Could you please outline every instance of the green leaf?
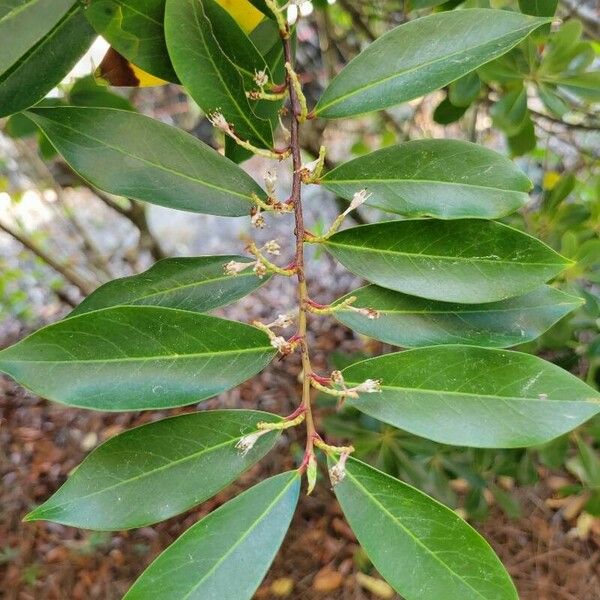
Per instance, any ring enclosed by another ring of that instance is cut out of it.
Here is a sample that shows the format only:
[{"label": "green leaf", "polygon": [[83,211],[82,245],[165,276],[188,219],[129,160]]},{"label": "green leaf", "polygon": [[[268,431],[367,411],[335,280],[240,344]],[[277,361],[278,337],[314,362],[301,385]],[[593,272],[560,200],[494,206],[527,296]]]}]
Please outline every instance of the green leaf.
[{"label": "green leaf", "polygon": [[382,210],[411,217],[430,216],[442,219],[473,217],[494,219],[510,214],[528,202],[527,192],[533,187],[530,181],[507,157],[467,141],[444,139],[431,140],[418,140],[386,148],[358,158],[339,166],[324,176],[321,181],[323,185],[341,197],[351,200],[356,192],[365,189],[371,194],[368,204]]},{"label": "green leaf", "polygon": [[463,117],[469,106],[455,106],[448,98],[444,98],[435,109],[433,115],[433,120],[440,125],[448,125],[456,122]]},{"label": "green leaf", "polygon": [[85,19],[83,7],[78,0],[10,0],[0,7],[0,37],[3,41],[3,48],[0,54],[0,117],[16,113],[37,103],[63,79],[89,47],[96,35]]},{"label": "green leaf", "polygon": [[240,216],[249,214],[252,204],[252,193],[266,199],[265,194],[249,175],[201,141],[179,129],[133,112],[104,108],[72,107],[49,108],[35,108],[27,113],[34,120],[73,169],[94,186],[110,193],[146,201],[151,203],[187,211],[227,216]]},{"label": "green leaf", "polygon": [[353,306],[378,310],[379,318],[373,319],[351,310],[338,311],[334,314],[338,320],[358,332],[372,338],[402,347],[413,347],[446,344],[460,344],[503,348],[528,342],[538,337],[564,316],[582,305],[582,300],[546,286],[519,297],[487,304],[455,304],[422,299],[376,286],[370,285],[350,293],[341,300],[354,296],[358,299]]},{"label": "green leaf", "polygon": [[97,530],[119,530],[143,527],[170,518],[210,498],[258,461],[272,448],[278,437],[278,432],[270,432],[260,437],[251,451],[244,456],[235,447],[242,437],[257,430],[258,422],[277,422],[281,419],[275,415],[256,411],[223,410],[202,412],[178,416],[141,426],[116,436],[101,445],[88,456],[54,495],[26,517],[26,521],[47,520],[81,528]]},{"label": "green leaf", "polygon": [[543,17],[550,17],[554,16],[558,4],[558,0],[519,0],[519,7],[521,11],[526,14]]},{"label": "green leaf", "polygon": [[521,156],[535,150],[537,143],[534,124],[529,114],[528,113],[524,124],[520,131],[511,136],[507,137],[507,141],[512,157]]},{"label": "green leaf", "polygon": [[87,18],[96,31],[103,37],[122,55],[137,66],[157,77],[169,81],[178,82],[177,77],[171,63],[165,42],[164,27],[165,0],[144,0],[141,5],[131,4],[125,0],[90,0],[86,13]]},{"label": "green leaf", "polygon": [[458,302],[471,304],[498,301],[529,292],[557,274],[572,263],[538,240],[500,223],[469,219],[452,221],[424,220],[393,221],[352,228],[337,233],[324,242],[328,251],[352,272],[380,286],[421,297],[448,302]]},{"label": "green leaf", "polygon": [[97,84],[93,75],[89,75],[84,77],[77,79],[70,89],[68,95],[68,104],[79,106],[114,108],[126,110],[135,110],[128,99],[118,94],[112,92],[106,87]]},{"label": "green leaf", "polygon": [[600,101],[600,71],[591,71],[568,77],[562,77],[557,80],[557,84],[561,87],[578,96],[584,100],[595,103]]},{"label": "green leaf", "polygon": [[435,346],[386,355],[358,363],[345,369],[343,375],[348,386],[357,385],[368,378],[382,380],[382,393],[361,394],[359,399],[348,399],[347,404],[373,417],[410,432],[441,443],[484,448],[513,448],[543,444],[573,429],[600,412],[600,396],[596,391],[568,372],[535,356],[516,352],[467,346]]},{"label": "green leaf", "polygon": [[569,112],[570,108],[560,96],[555,93],[555,89],[553,87],[542,84],[538,85],[538,94],[545,108],[549,111],[551,115],[554,115],[559,118],[563,117],[565,113]]},{"label": "green leaf", "polygon": [[280,546],[287,531],[297,504],[300,488],[300,478],[297,472],[287,472],[268,479],[238,496],[207,516],[189,529],[154,561],[125,596],[124,600],[198,600],[250,600],[264,577]]},{"label": "green leaf", "polygon": [[263,331],[244,324],[196,313],[168,308],[135,306],[109,308],[76,316],[43,328],[11,347],[0,352],[0,369],[40,396],[71,406],[112,411],[161,409],[191,404],[221,393],[247,380],[267,365],[275,353]]},{"label": "green leaf", "polygon": [[527,93],[524,87],[510,91],[491,107],[490,112],[495,126],[503,130],[507,135],[511,136],[517,134],[523,127],[528,117]]},{"label": "green leaf", "polygon": [[[167,0],[165,22],[166,39],[170,55],[177,74],[192,97],[205,113],[209,114],[219,110],[233,125],[238,136],[261,147],[270,148],[273,143],[271,124],[266,120],[260,119],[254,115],[246,95],[244,77],[222,48],[217,38],[228,33],[214,29],[205,7],[214,0]],[[248,40],[249,48],[253,44]]]},{"label": "green leaf", "polygon": [[514,12],[485,9],[468,9],[434,14],[399,26],[381,37],[345,67],[325,91],[316,108],[316,115],[325,118],[341,118],[383,109],[424,95],[448,84],[507,52],[534,30],[550,20],[525,16]]},{"label": "green leaf", "polygon": [[346,467],[346,477],[333,488],[349,524],[377,570],[402,597],[411,600],[518,600],[517,592],[509,576],[489,545],[475,530],[451,510],[416,489],[353,458],[349,458]]},{"label": "green leaf", "polygon": [[448,97],[451,103],[458,107],[468,107],[476,100],[480,93],[482,85],[479,77],[476,72],[472,72],[451,83],[449,87]]},{"label": "green leaf", "polygon": [[231,303],[247,295],[265,283],[268,279],[260,279],[249,269],[233,276],[224,274],[224,265],[231,261],[252,263],[246,257],[225,255],[224,256],[182,257],[161,260],[144,273],[111,281],[103,285],[89,296],[72,312],[70,316],[118,305],[131,305],[160,306],[198,312],[206,312]]}]

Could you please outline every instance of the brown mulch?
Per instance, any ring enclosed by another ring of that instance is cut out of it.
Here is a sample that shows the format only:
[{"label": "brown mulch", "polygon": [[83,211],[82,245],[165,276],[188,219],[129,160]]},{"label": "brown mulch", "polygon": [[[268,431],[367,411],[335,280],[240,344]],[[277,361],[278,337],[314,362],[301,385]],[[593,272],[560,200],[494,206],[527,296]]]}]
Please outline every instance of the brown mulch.
[{"label": "brown mulch", "polygon": [[[118,600],[156,555],[197,520],[257,480],[292,466],[292,456],[302,448],[289,435],[285,445],[243,476],[241,480],[195,510],[155,526],[127,532],[99,533],[79,530],[52,523],[22,523],[22,516],[56,490],[89,450],[107,438],[133,426],[172,414],[191,411],[194,407],[165,413],[103,414],[91,411],[67,409],[32,397],[6,378],[0,378],[0,597],[7,600]],[[515,579],[522,600],[595,600],[600,598],[600,540],[593,537],[583,541],[568,531],[573,527],[543,503],[549,493],[543,486],[519,491],[526,517],[512,522],[497,510],[479,527],[501,557]],[[368,565],[327,486],[321,483],[312,497],[303,496],[283,548],[255,598],[259,600],[375,600],[379,598],[356,583],[356,573]],[[284,413],[290,410],[297,392],[292,370],[280,362],[252,381],[202,406],[256,408],[256,398],[260,399],[258,408]],[[333,331],[321,350],[327,351],[345,342]]]}]

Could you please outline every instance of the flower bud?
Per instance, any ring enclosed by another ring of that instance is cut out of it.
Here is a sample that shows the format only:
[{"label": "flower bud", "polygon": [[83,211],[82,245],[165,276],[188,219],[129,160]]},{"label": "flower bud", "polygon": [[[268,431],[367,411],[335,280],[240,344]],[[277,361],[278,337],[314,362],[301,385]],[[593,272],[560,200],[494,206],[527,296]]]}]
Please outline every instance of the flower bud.
[{"label": "flower bud", "polygon": [[332,487],[334,487],[340,483],[345,479],[346,474],[346,470],[345,466],[349,454],[345,452],[341,454],[338,462],[334,466],[329,469],[329,474]]},{"label": "flower bud", "polygon": [[265,276],[267,272],[267,268],[266,267],[262,262],[258,261],[257,261],[254,266],[253,271],[257,277],[261,278],[261,279]]}]

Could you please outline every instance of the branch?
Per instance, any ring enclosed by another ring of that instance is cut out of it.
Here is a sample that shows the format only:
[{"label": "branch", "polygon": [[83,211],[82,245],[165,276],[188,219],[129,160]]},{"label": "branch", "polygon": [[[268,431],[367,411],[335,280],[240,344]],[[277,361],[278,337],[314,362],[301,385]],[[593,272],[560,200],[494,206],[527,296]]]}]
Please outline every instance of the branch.
[{"label": "branch", "polygon": [[0,230],[9,235],[16,240],[22,245],[37,256],[53,269],[65,278],[68,282],[77,287],[84,297],[94,291],[95,286],[81,276],[74,270],[64,263],[56,260],[35,242],[16,229],[6,223],[0,222]]}]

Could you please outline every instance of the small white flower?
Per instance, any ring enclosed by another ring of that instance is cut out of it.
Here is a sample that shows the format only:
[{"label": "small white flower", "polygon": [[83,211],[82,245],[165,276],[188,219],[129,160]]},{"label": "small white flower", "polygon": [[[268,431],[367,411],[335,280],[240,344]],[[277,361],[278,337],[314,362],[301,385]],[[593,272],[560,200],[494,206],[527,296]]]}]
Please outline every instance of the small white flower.
[{"label": "small white flower", "polygon": [[259,261],[257,261],[254,266],[253,271],[257,277],[262,278],[266,275],[267,271],[267,269],[265,265]]},{"label": "small white flower", "polygon": [[344,383],[344,379],[342,374],[340,370],[336,370],[332,372],[330,377],[332,382],[335,384],[343,385]]},{"label": "small white flower", "polygon": [[345,467],[348,456],[347,452],[340,455],[339,462],[329,469],[329,474],[331,483],[333,487],[334,487],[340,483],[345,479],[346,473],[346,469]]},{"label": "small white flower", "polygon": [[264,246],[265,251],[269,254],[271,255],[278,256],[280,255],[280,250],[281,248],[279,244],[276,240],[269,240]]},{"label": "small white flower", "polygon": [[363,189],[355,193],[349,206],[344,212],[344,215],[348,215],[349,213],[363,205],[373,194],[368,193],[366,189]]},{"label": "small white flower", "polygon": [[275,348],[282,354],[289,354],[291,351],[291,347],[289,343],[288,343],[286,339],[280,336],[273,336],[270,341],[271,345]]},{"label": "small white flower", "polygon": [[234,275],[238,274],[242,272],[254,263],[246,263],[231,261],[224,266],[225,273],[228,275]]},{"label": "small white flower", "polygon": [[255,228],[260,229],[264,228],[266,223],[259,207],[251,214],[251,223]]},{"label": "small white flower", "polygon": [[310,162],[303,165],[302,166],[302,170],[306,171],[311,174],[313,173],[320,163],[320,157],[315,160]]},{"label": "small white flower", "polygon": [[269,80],[268,74],[267,74],[266,70],[255,70],[254,81],[258,87],[263,88],[268,84]]},{"label": "small white flower", "polygon": [[290,314],[286,314],[282,315],[280,314],[277,319],[268,325],[269,328],[280,328],[285,329],[293,325],[294,321],[294,316]]},{"label": "small white flower", "polygon": [[362,383],[358,386],[357,386],[352,390],[358,393],[374,393],[381,392],[381,381],[372,379],[367,379]]},{"label": "small white flower", "polygon": [[216,128],[220,130],[229,135],[233,135],[233,131],[230,125],[221,111],[217,110],[207,115],[207,117],[211,124]]},{"label": "small white flower", "polygon": [[270,198],[276,198],[276,192],[277,174],[273,171],[267,171],[265,175],[265,185],[267,193]]},{"label": "small white flower", "polygon": [[248,435],[241,438],[235,446],[241,456],[246,456],[249,451],[253,448],[256,442],[260,437],[268,432],[267,430],[261,430]]},{"label": "small white flower", "polygon": [[353,311],[357,313],[367,317],[369,319],[374,320],[379,318],[381,314],[377,310],[369,308],[358,308],[350,307]]}]

